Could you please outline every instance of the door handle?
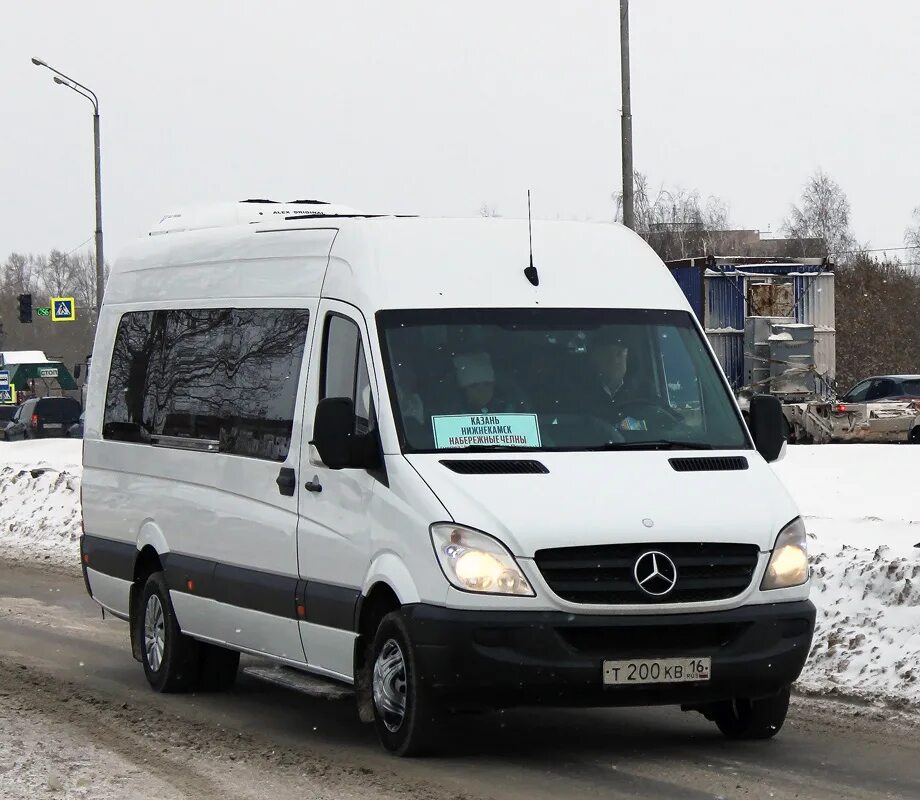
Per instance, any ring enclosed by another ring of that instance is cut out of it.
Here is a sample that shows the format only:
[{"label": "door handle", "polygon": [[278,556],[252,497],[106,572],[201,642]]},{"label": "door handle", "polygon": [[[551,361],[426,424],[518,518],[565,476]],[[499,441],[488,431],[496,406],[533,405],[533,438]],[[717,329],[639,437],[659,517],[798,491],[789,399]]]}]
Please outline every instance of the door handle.
[{"label": "door handle", "polygon": [[314,493],[318,493],[322,491],[322,486],[319,481],[318,476],[314,476],[313,480],[310,481],[305,484],[305,488],[306,490]]},{"label": "door handle", "polygon": [[276,483],[281,494],[287,496],[294,496],[296,488],[296,475],[293,468],[286,467],[282,467],[276,479]]}]

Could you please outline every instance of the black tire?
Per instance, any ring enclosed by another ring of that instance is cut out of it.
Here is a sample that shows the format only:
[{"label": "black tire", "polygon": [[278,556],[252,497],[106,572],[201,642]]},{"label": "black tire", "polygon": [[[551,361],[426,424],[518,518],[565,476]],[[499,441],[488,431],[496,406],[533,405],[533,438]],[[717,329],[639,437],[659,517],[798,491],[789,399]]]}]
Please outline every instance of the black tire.
[{"label": "black tire", "polygon": [[[375,727],[381,744],[388,752],[401,757],[424,756],[437,748],[438,720],[435,707],[427,687],[426,676],[419,674],[416,654],[402,611],[394,611],[385,616],[378,627],[369,655],[370,687]],[[382,677],[385,652],[395,658],[397,654],[401,660],[398,672],[401,691],[394,687],[396,696],[403,698],[403,716],[385,712],[379,693],[380,686],[388,684]]]},{"label": "black tire", "polygon": [[912,444],[920,444],[920,425],[916,425],[910,432],[908,441]]},{"label": "black tire", "polygon": [[240,652],[215,645],[204,643],[199,643],[200,656],[199,665],[198,690],[203,691],[216,692],[229,691],[234,686],[238,673],[240,658]]},{"label": "black tire", "polygon": [[787,715],[790,699],[790,688],[788,687],[776,695],[752,700],[741,698],[714,704],[706,716],[714,721],[725,737],[735,740],[763,740],[771,738],[777,734],[782,727]]},{"label": "black tire", "polygon": [[[196,688],[199,673],[200,647],[197,641],[183,634],[178,625],[165,580],[162,572],[153,572],[146,582],[138,608],[138,631],[141,638],[142,664],[149,683],[155,691],[167,693],[189,691]],[[161,651],[157,646],[155,639],[159,640]],[[159,619],[157,612],[158,605],[160,613]]]}]

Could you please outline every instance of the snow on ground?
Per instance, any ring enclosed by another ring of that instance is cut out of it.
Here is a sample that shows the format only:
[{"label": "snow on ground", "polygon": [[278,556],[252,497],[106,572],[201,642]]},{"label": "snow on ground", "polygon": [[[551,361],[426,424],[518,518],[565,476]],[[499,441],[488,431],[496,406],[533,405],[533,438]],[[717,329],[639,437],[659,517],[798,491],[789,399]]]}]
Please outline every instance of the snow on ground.
[{"label": "snow on ground", "polygon": [[807,690],[920,706],[920,546],[920,489],[917,485],[920,448],[907,445],[851,445],[795,446],[775,469],[798,503],[809,533],[814,573],[813,600],[818,608],[815,644],[808,664],[798,685]]},{"label": "snow on ground", "polygon": [[0,441],[0,558],[17,561],[43,562],[75,571],[79,569],[78,538],[80,534],[79,493],[81,471],[82,441],[48,439],[8,443]]},{"label": "snow on ground", "polygon": [[[811,538],[815,583],[812,597],[819,609],[815,646],[799,685],[807,690],[920,706],[920,547],[920,447],[854,444],[792,447],[775,469],[798,502]],[[78,543],[81,442],[69,440],[46,440],[0,444],[0,559],[48,563],[76,571],[79,567]]]}]

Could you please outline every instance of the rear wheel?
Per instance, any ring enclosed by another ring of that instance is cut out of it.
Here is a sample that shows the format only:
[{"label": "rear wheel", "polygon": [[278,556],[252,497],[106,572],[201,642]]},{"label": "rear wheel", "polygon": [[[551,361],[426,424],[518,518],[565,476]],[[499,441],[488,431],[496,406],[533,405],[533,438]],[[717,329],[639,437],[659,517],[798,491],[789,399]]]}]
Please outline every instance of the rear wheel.
[{"label": "rear wheel", "polygon": [[438,725],[434,704],[427,689],[425,677],[419,673],[415,651],[402,612],[396,611],[386,615],[379,625],[371,650],[371,687],[375,726],[381,743],[386,750],[398,756],[418,756],[429,752],[436,747],[435,735]]},{"label": "rear wheel", "polygon": [[791,690],[788,686],[778,694],[764,698],[753,699],[739,698],[714,704],[707,710],[706,716],[713,721],[727,738],[738,740],[763,740],[775,736],[783,726],[788,710]]},{"label": "rear wheel", "polygon": [[162,572],[155,572],[147,579],[138,608],[142,663],[148,681],[154,690],[160,692],[176,692],[187,691],[195,688],[199,673],[200,648],[198,642],[182,633],[178,625],[165,580]]},{"label": "rear wheel", "polygon": [[914,444],[920,444],[920,425],[916,425],[911,431],[909,437],[909,443]]}]

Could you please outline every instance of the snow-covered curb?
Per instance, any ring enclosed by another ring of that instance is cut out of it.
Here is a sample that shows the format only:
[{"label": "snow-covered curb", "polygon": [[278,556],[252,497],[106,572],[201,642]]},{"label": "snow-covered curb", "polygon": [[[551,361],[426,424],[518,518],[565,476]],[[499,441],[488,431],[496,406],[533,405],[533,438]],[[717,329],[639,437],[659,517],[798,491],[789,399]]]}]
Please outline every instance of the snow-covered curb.
[{"label": "snow-covered curb", "polygon": [[814,569],[814,588],[811,596],[818,609],[815,644],[798,686],[803,690],[920,707],[920,547],[920,491],[916,486],[920,447],[884,445],[827,445],[795,448],[775,468],[800,507],[809,533]]},{"label": "snow-covered curb", "polygon": [[[917,487],[920,447],[883,445],[829,445],[791,448],[785,460],[774,467],[797,501],[809,531],[815,575],[812,597],[818,608],[815,646],[798,686],[806,691],[851,696],[920,708],[920,547],[920,491]],[[0,443],[0,558],[49,564],[77,572],[79,568],[78,543],[80,524],[78,507],[81,453],[80,442],[63,440]]]},{"label": "snow-covered curb", "polygon": [[0,558],[12,561],[40,562],[71,571],[79,571],[78,543],[80,532],[79,497],[81,473],[81,442],[72,440],[36,440],[11,443],[0,443]]}]

